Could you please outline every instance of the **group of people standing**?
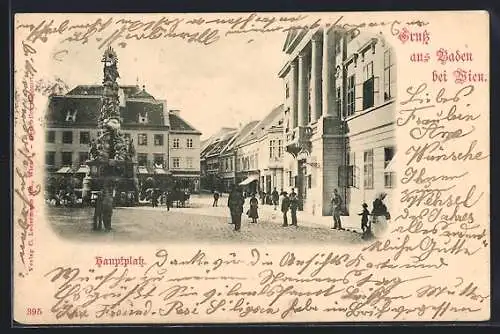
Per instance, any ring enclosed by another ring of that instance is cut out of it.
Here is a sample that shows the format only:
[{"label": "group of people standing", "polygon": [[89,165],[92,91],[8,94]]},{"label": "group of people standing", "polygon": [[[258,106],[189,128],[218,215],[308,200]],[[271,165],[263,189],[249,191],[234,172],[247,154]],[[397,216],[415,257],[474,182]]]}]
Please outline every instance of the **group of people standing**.
[{"label": "group of people standing", "polygon": [[[281,203],[281,210],[283,217],[283,227],[293,226],[298,227],[297,216],[297,211],[299,207],[299,201],[296,194],[293,189],[289,197],[288,193],[283,191],[281,193],[282,198]],[[241,227],[241,222],[245,200],[242,190],[234,185],[229,195],[227,205],[229,207],[231,218],[231,223],[234,227],[234,231],[240,231]],[[259,205],[259,201],[256,197],[256,193],[253,193],[250,198],[249,204],[249,208],[246,213],[248,217],[252,219],[251,223],[257,223],[259,216],[258,209]],[[279,204],[279,194],[275,188],[272,195],[273,204],[276,210]],[[214,197],[213,207],[218,206],[219,194],[215,192]],[[289,225],[288,212],[290,212],[291,223]]]}]

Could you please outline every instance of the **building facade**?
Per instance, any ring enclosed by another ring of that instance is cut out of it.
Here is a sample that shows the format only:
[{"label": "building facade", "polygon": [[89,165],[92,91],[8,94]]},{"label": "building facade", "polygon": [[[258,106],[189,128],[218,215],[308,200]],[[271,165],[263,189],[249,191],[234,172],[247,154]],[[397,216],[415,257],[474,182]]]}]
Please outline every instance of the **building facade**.
[{"label": "building facade", "polygon": [[179,110],[170,110],[169,113],[169,158],[169,170],[172,175],[174,180],[184,189],[188,189],[192,192],[200,192],[200,149],[201,145],[200,140],[201,133],[197,130],[185,120],[181,118]]},{"label": "building facade", "polygon": [[221,163],[225,163],[226,161],[221,162],[221,154],[226,146],[229,144],[232,139],[237,133],[237,129],[224,127],[209,138],[203,143],[203,147],[200,154],[201,170],[201,189],[211,192],[216,191],[224,191],[224,181],[221,177],[220,173],[221,169]]},{"label": "building facade", "polygon": [[394,174],[385,170],[395,154],[395,98],[396,76],[394,56],[391,48],[381,36],[366,35],[359,32],[323,28],[313,31],[290,31],[282,49],[288,56],[288,61],[278,74],[284,83],[284,140],[287,153],[284,160],[285,185],[296,190],[306,211],[316,215],[331,215],[331,194],[336,187],[346,203],[346,214],[358,210],[363,202],[371,203],[379,191],[387,193],[388,208],[391,208],[390,197],[395,180]]},{"label": "building facade", "polygon": [[268,194],[276,187],[279,190],[283,189],[283,159],[284,155],[283,126],[283,105],[279,105],[270,112],[260,121],[256,122],[252,129],[235,144],[236,166],[236,180],[239,185],[245,186],[250,193],[257,193],[264,192]]},{"label": "building facade", "polygon": [[[188,124],[179,116],[178,112],[169,112],[165,101],[156,99],[143,88],[136,86],[120,86],[119,92],[120,98],[120,111],[122,132],[135,146],[137,165],[137,174],[139,182],[148,177],[164,178],[169,175],[174,177],[173,182],[182,181],[175,173],[171,173],[171,155],[174,150],[170,150],[170,132],[176,136],[189,137],[192,141],[192,147],[182,149],[183,154],[173,153],[181,158],[193,157],[192,168],[181,169],[180,164],[178,170],[184,172],[189,170],[193,188],[199,181],[199,138],[201,133]],[[89,144],[97,135],[97,121],[101,105],[102,85],[79,85],[64,95],[56,95],[50,96],[48,109],[46,115],[46,150],[45,163],[48,175],[76,175],[81,182],[87,171],[86,162],[88,158]]]}]

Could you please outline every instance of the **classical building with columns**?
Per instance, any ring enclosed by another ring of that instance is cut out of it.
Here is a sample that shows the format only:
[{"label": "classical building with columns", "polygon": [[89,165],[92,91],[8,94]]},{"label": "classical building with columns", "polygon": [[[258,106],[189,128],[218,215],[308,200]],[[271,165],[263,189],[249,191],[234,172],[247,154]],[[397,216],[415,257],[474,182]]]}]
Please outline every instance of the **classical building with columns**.
[{"label": "classical building with columns", "polygon": [[283,49],[289,59],[278,74],[284,80],[284,135],[286,155],[284,161],[285,189],[294,189],[302,200],[304,210],[315,215],[330,215],[332,191],[337,188],[344,200],[346,214],[356,214],[364,201],[370,206],[378,192],[388,193],[386,202],[390,210],[390,199],[395,180],[394,172],[386,170],[395,154],[395,100],[396,74],[392,50],[381,35],[372,35],[355,31],[336,30],[330,27],[307,31],[289,31]]}]

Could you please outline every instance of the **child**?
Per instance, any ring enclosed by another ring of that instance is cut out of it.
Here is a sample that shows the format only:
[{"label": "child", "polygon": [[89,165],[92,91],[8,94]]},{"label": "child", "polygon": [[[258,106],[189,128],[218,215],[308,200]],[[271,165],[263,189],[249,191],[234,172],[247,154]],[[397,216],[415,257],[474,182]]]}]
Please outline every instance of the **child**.
[{"label": "child", "polygon": [[369,206],[365,203],[362,204],[363,210],[361,213],[357,214],[361,216],[362,216],[361,221],[361,227],[364,234],[368,228],[368,217],[370,213],[369,212],[367,208]]}]

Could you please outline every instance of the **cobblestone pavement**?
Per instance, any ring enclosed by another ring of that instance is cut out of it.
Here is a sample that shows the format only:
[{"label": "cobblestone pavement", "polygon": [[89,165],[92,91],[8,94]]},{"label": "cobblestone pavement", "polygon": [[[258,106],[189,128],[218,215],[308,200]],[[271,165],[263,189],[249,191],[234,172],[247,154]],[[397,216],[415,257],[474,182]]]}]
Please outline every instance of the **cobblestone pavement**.
[{"label": "cobblestone pavement", "polygon": [[357,232],[332,230],[324,226],[311,224],[302,225],[299,218],[299,227],[282,227],[279,211],[275,213],[271,210],[262,210],[262,214],[258,224],[251,224],[246,216],[242,215],[242,227],[240,232],[235,232],[233,226],[229,224],[230,219],[228,210],[223,197],[219,207],[213,208],[209,202],[201,199],[192,201],[189,207],[183,208],[175,208],[167,212],[166,208],[161,206],[156,208],[146,207],[115,208],[113,212],[112,225],[113,229],[110,233],[102,232],[95,232],[91,230],[92,224],[93,208],[69,208],[49,207],[47,211],[49,221],[56,233],[64,238],[89,241],[126,242],[132,241],[137,242],[191,242],[210,243],[239,242],[255,244],[283,243],[284,244],[301,242],[306,243],[362,243],[361,235]]}]

